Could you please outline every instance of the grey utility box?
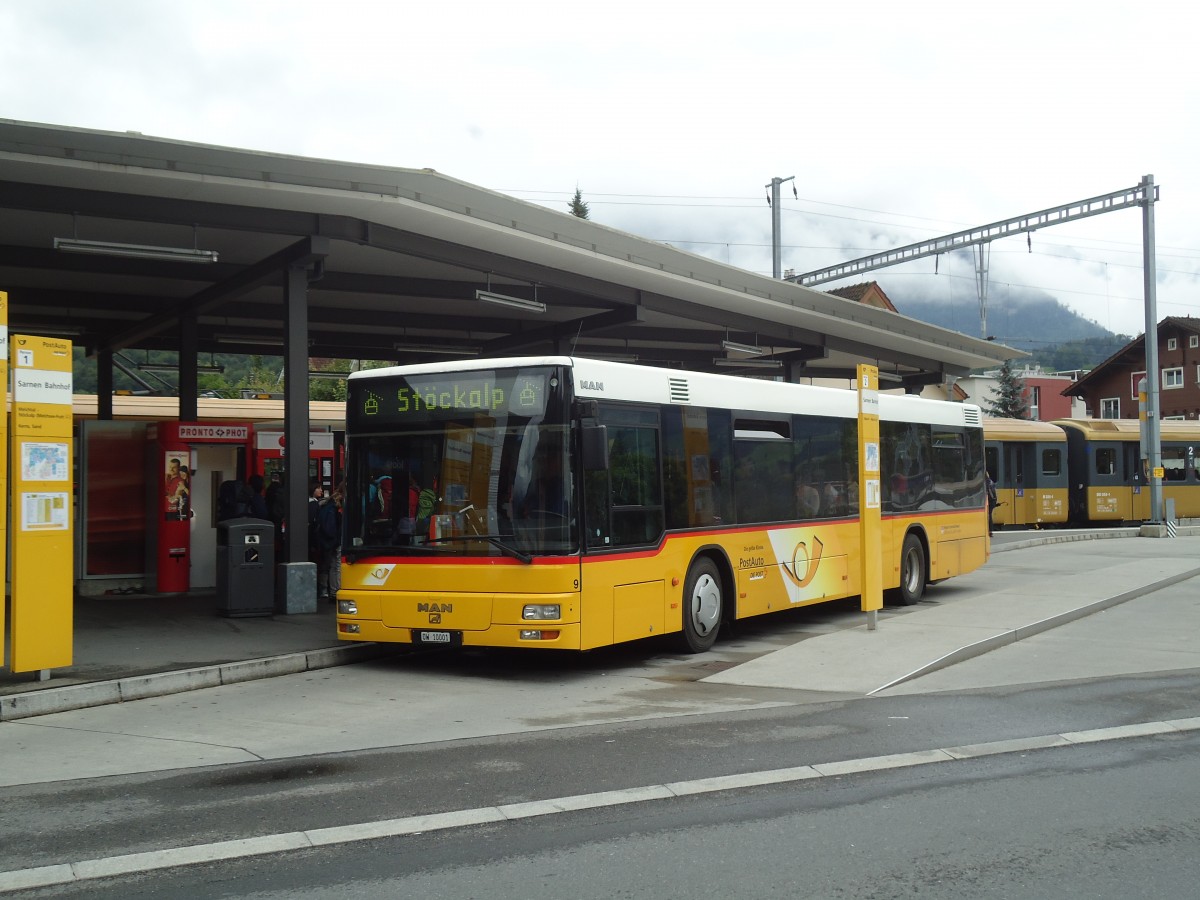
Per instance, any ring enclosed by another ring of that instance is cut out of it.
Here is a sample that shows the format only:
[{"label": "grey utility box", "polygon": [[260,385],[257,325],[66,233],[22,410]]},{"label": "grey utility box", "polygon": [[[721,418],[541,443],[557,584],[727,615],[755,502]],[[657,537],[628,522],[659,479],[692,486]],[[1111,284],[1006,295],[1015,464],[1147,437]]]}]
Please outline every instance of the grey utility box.
[{"label": "grey utility box", "polygon": [[269,520],[250,518],[235,518],[217,522],[217,612],[229,617],[268,616],[274,614],[274,524]]}]

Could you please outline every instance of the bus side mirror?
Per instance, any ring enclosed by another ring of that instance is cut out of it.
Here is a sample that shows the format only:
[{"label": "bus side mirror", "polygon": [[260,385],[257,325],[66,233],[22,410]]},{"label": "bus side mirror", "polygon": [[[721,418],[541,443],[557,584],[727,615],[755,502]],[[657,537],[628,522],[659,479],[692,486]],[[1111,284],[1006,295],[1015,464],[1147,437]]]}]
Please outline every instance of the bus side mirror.
[{"label": "bus side mirror", "polygon": [[582,461],[585,470],[601,471],[609,469],[607,427],[603,425],[583,425],[581,429]]}]

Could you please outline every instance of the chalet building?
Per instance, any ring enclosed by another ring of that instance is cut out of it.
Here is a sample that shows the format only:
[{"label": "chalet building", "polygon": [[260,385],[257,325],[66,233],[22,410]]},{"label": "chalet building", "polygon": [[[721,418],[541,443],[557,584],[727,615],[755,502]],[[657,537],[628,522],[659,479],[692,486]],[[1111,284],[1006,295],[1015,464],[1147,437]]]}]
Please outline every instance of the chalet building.
[{"label": "chalet building", "polygon": [[[1200,419],[1200,317],[1166,317],[1157,324],[1159,375],[1159,406],[1161,419]],[[1081,378],[1063,393],[1083,399],[1089,417],[1107,419],[1138,419],[1138,383],[1146,374],[1145,336],[1139,336]]]}]

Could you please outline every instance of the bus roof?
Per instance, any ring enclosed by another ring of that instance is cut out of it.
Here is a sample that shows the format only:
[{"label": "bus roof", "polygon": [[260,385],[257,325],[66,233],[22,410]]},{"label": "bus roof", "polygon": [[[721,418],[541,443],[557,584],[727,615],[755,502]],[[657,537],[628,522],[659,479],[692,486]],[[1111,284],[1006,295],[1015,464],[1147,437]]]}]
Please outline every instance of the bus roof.
[{"label": "bus roof", "polygon": [[[676,405],[690,405],[785,414],[800,413],[845,418],[857,417],[857,394],[854,390],[781,382],[731,375],[698,372],[567,356],[543,356],[482,359],[477,358],[366,370],[349,374],[350,381],[401,375],[436,374],[495,369],[543,366],[571,367],[575,374],[575,395],[580,398]],[[880,394],[880,413],[884,419],[949,425],[980,424],[982,416],[978,406],[907,396]]]}]

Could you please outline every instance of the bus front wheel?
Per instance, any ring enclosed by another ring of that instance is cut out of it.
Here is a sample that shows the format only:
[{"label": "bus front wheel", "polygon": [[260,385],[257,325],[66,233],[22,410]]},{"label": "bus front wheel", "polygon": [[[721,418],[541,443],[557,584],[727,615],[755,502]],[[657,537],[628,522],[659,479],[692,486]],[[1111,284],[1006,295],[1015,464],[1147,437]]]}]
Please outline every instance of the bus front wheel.
[{"label": "bus front wheel", "polygon": [[693,562],[688,573],[685,585],[681,645],[686,652],[697,653],[709,650],[715,642],[720,625],[722,609],[722,583],[716,566],[710,559],[700,558]]},{"label": "bus front wheel", "polygon": [[897,605],[907,606],[915,604],[922,599],[926,585],[925,554],[922,542],[915,534],[910,533],[905,536],[901,557],[899,588],[892,592],[892,598]]}]

